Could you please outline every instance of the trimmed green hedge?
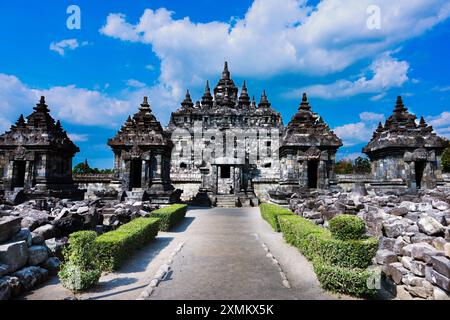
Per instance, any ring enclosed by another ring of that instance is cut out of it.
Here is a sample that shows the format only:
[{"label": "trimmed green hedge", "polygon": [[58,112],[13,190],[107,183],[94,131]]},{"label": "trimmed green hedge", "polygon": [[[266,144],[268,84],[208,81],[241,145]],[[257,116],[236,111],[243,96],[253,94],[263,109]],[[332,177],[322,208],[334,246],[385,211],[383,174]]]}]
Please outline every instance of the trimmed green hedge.
[{"label": "trimmed green hedge", "polygon": [[159,224],[160,220],[157,218],[137,218],[113,231],[101,235],[95,240],[98,250],[98,256],[101,268],[104,271],[112,271],[117,269],[130,255],[133,251],[141,247],[152,239],[156,237],[159,229]]},{"label": "trimmed green hedge", "polygon": [[279,232],[280,232],[280,226],[278,220],[278,216],[285,215],[293,215],[293,213],[289,210],[277,205],[273,204],[268,204],[267,203],[259,205],[262,218],[268,222],[272,227],[274,231]]},{"label": "trimmed green hedge", "polygon": [[63,249],[64,262],[58,274],[60,281],[64,287],[74,292],[82,292],[92,287],[97,284],[101,275],[101,271],[98,262],[97,249],[95,244],[96,234],[94,231],[81,231],[73,233],[69,236],[69,244]]},{"label": "trimmed green hedge", "polygon": [[183,220],[186,214],[188,206],[183,204],[175,204],[168,207],[162,208],[151,212],[150,216],[156,218],[160,218],[160,231],[167,231],[176,224],[182,220]]},{"label": "trimmed green hedge", "polygon": [[332,238],[331,233],[325,229],[325,232],[312,234],[308,236],[307,241],[309,242],[310,250],[315,255],[317,260],[329,264],[342,267],[353,268],[366,268],[371,264],[372,260],[376,253],[378,248],[378,240],[374,238],[369,238],[361,240],[352,240],[344,241]]},{"label": "trimmed green hedge", "polygon": [[368,297],[376,295],[377,291],[376,289],[370,289],[368,285],[368,280],[375,276],[374,272],[368,269],[346,268],[316,262],[314,264],[314,270],[323,288],[332,292],[346,294],[359,297]]},{"label": "trimmed green hedge", "polygon": [[367,287],[367,279],[372,276],[372,273],[366,269],[370,264],[378,248],[378,240],[374,238],[367,238],[359,240],[350,240],[344,241],[333,238],[332,233],[327,229],[323,228],[304,218],[299,216],[287,216],[283,215],[278,218],[281,230],[286,241],[290,244],[298,248],[301,253],[309,260],[313,263],[316,274],[324,289],[336,292],[359,296],[370,296],[375,292]]},{"label": "trimmed green hedge", "polygon": [[356,216],[352,215],[347,215],[343,214],[335,217],[329,221],[329,228],[334,238],[341,240],[358,240],[363,239],[366,231],[365,223],[362,219]]}]

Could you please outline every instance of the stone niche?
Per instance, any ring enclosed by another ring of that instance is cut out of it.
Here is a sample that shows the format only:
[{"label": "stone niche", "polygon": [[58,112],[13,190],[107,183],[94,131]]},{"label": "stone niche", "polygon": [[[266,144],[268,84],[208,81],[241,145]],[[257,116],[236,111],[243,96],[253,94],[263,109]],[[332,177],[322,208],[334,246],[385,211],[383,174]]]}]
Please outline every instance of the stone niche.
[{"label": "stone niche", "polygon": [[60,122],[53,119],[45,102],[45,98],[41,97],[40,101],[34,108],[34,112],[25,119],[22,114],[9,131],[0,136],[0,172],[2,179],[0,186],[3,190],[6,200],[15,203],[34,198],[55,197],[59,198],[82,199],[84,192],[76,188],[72,179],[72,159],[79,149],[69,138],[67,134],[63,129]]},{"label": "stone niche", "polygon": [[160,123],[152,113],[147,97],[144,97],[144,100],[140,107],[138,112],[132,117],[130,116],[115,137],[109,140],[108,145],[112,148],[115,157],[114,178],[114,183],[119,185],[120,195],[121,200],[129,199],[149,201],[156,204],[168,204],[178,202],[181,194],[181,190],[175,190],[170,181],[170,159],[172,147],[172,142],[166,135]]},{"label": "stone niche", "polygon": [[442,154],[448,144],[447,140],[438,136],[433,132],[433,128],[426,123],[423,117],[416,123],[417,116],[409,113],[399,95],[393,114],[386,121],[384,126],[380,123],[371,140],[362,150],[372,161],[371,185],[377,190],[396,192],[414,191],[418,189],[432,189],[443,184],[441,161]]}]

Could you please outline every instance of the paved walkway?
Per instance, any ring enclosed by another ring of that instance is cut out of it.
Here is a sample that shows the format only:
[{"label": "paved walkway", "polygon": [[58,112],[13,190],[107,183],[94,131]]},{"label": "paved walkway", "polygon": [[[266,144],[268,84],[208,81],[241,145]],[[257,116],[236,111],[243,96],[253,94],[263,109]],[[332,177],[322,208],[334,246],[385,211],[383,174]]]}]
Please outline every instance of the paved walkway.
[{"label": "paved walkway", "polygon": [[[119,272],[102,276],[99,285],[94,292],[90,292],[77,296],[82,299],[137,299],[162,264],[163,266],[181,243],[185,243],[180,252],[174,257],[170,272],[154,291],[149,299],[284,299],[334,299],[338,297],[322,291],[309,262],[294,248],[284,243],[281,234],[273,232],[268,224],[260,218],[259,208],[227,209],[189,209],[186,220],[171,233],[160,233],[155,241],[136,253]],[[24,299],[61,299],[72,295],[54,279],[52,283],[42,287],[27,295]],[[273,258],[280,263],[275,265]],[[289,282],[284,281],[283,273]]]}]

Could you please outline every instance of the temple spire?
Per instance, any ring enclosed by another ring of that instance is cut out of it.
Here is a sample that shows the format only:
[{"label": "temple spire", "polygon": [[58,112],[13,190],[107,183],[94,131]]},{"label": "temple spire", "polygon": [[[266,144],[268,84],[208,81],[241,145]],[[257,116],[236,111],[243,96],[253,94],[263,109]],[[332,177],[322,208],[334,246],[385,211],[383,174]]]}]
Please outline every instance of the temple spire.
[{"label": "temple spire", "polygon": [[185,98],[181,105],[185,108],[192,108],[194,105],[191,98],[189,90],[187,90]]},{"label": "temple spire", "polygon": [[250,106],[250,102],[251,103],[246,84],[246,83],[245,79],[242,87],[241,94],[239,98],[239,104],[242,106]]},{"label": "temple spire", "polygon": [[150,106],[148,102],[148,97],[146,96],[144,96],[143,101],[140,106],[139,110],[145,112],[151,112],[151,110]]},{"label": "temple spire", "polygon": [[18,127],[22,128],[26,126],[25,120],[23,114],[21,114],[18,119],[15,125],[17,127]]},{"label": "temple spire", "polygon": [[209,82],[208,80],[206,83],[204,95],[203,95],[201,103],[203,105],[201,106],[210,107],[208,108],[212,107],[213,103],[213,96],[212,98]]},{"label": "temple spire", "polygon": [[256,96],[252,96],[252,98],[251,107],[254,109],[258,108],[257,107],[255,97]]},{"label": "temple spire", "polygon": [[34,110],[40,112],[44,112],[48,113],[49,111],[48,106],[46,104],[45,100],[45,96],[41,96],[40,100],[38,104],[37,103],[35,108],[34,106]]},{"label": "temple spire", "polygon": [[397,97],[396,105],[394,111],[394,112],[398,113],[402,113],[407,111],[407,108],[404,106],[401,95]]},{"label": "temple spire", "polygon": [[222,79],[225,80],[229,80],[231,75],[230,74],[228,67],[228,63],[226,60],[224,64],[224,69],[222,73]]},{"label": "temple spire", "polygon": [[258,106],[260,108],[270,108],[271,105],[269,101],[268,100],[265,89],[262,94],[260,102]]},{"label": "temple spire", "polygon": [[307,95],[308,94],[304,93],[303,92],[302,101],[300,105],[299,110],[307,110],[307,111],[311,110],[311,108],[308,101]]}]

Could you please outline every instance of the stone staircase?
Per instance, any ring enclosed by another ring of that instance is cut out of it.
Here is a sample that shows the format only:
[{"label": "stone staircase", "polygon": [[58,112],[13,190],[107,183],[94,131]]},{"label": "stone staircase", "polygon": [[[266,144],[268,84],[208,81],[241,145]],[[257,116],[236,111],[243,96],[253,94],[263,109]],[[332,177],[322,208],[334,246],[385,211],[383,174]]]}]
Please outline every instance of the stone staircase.
[{"label": "stone staircase", "polygon": [[236,199],[237,199],[235,195],[219,195],[217,196],[216,197],[216,207],[227,208],[235,208],[236,206]]}]

